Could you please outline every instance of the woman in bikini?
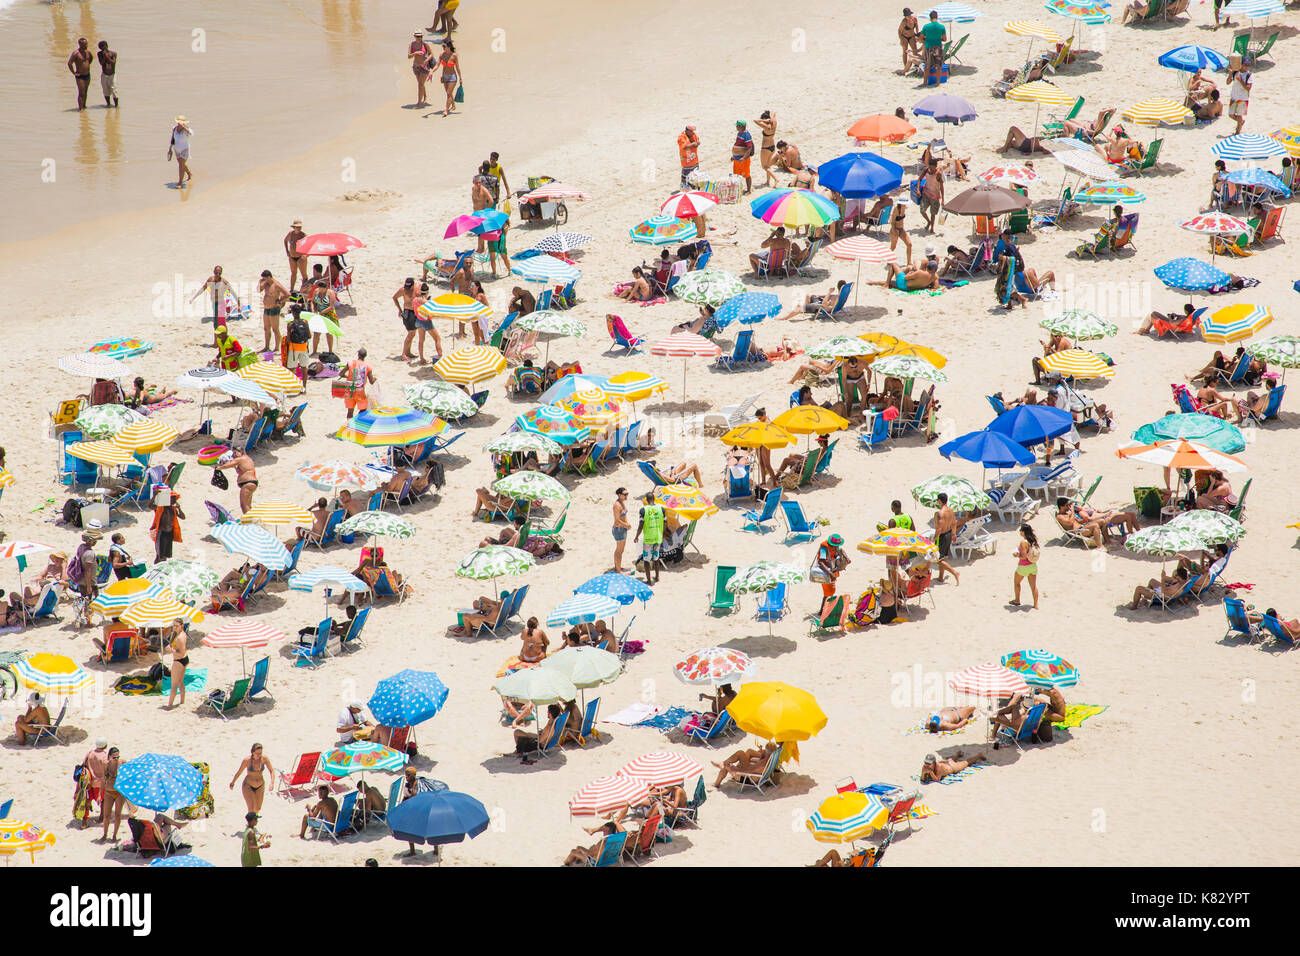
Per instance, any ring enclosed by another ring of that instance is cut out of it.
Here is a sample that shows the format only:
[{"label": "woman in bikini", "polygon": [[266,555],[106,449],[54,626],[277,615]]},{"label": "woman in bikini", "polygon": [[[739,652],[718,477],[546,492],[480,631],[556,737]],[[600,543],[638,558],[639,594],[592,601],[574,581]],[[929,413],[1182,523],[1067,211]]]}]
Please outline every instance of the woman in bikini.
[{"label": "woman in bikini", "polygon": [[263,746],[259,743],[253,743],[248,757],[243,760],[230,784],[231,791],[242,774],[244,778],[242,791],[248,811],[260,813],[266,790],[266,774],[274,775],[274,770],[269,760],[263,756]]},{"label": "woman in bikini", "polygon": [[126,802],[125,797],[116,790],[116,780],[121,760],[119,748],[115,747],[109,749],[102,778],[102,796],[101,809],[103,828],[103,840],[109,840],[108,829],[111,816],[114,821],[113,842],[117,842],[121,819],[122,810]]},{"label": "woman in bikini", "polygon": [[168,703],[166,709],[172,710],[179,690],[181,707],[185,704],[185,673],[190,661],[187,651],[187,642],[182,619],[176,619],[172,625],[172,632],[168,645],[172,654],[172,662],[170,668],[171,684]]},{"label": "woman in bikini", "polygon": [[416,107],[423,107],[429,105],[427,98],[427,81],[432,72],[429,63],[432,56],[432,48],[423,40],[423,33],[415,32],[413,41],[408,48],[408,57],[411,61],[412,70],[417,82],[418,92]]},{"label": "woman in bikini", "polygon": [[455,111],[455,96],[456,90],[461,81],[460,65],[453,42],[449,39],[445,39],[442,44],[442,52],[437,60],[441,68],[441,81],[447,96],[444,117],[448,116]]},{"label": "woman in bikini", "polygon": [[890,221],[890,249],[894,250],[900,240],[907,247],[907,265],[912,266],[912,245],[904,222],[907,204],[900,200],[894,206]]},{"label": "woman in bikini", "polygon": [[773,114],[769,110],[765,110],[755,122],[762,134],[760,154],[760,161],[765,177],[764,186],[780,186],[771,171],[775,161],[775,140],[776,122]]},{"label": "woman in bikini", "polygon": [[538,620],[535,616],[529,618],[522,634],[522,646],[519,656],[519,660],[524,663],[540,663],[547,655],[547,650],[549,643],[546,633],[538,625]]}]

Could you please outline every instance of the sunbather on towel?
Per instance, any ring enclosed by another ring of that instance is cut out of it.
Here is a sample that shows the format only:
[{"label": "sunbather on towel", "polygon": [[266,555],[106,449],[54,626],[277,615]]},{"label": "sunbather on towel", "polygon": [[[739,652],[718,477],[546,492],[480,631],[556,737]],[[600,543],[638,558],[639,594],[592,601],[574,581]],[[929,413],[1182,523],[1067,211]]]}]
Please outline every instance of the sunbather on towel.
[{"label": "sunbather on towel", "polygon": [[307,813],[303,816],[300,831],[300,839],[305,839],[310,820],[321,820],[332,826],[336,821],[338,813],[338,803],[331,795],[329,786],[322,785],[317,789],[318,801],[314,806],[309,808]]},{"label": "sunbather on towel", "polygon": [[562,865],[567,867],[584,866],[592,865],[600,858],[606,837],[624,831],[620,825],[613,821],[606,821],[597,828],[602,834],[601,839],[590,847],[575,847],[569,852]]},{"label": "sunbather on towel", "polygon": [[146,384],[144,377],[135,377],[133,384],[133,389],[126,399],[126,404],[133,407],[158,403],[177,394],[177,389],[162,387],[152,383]]},{"label": "sunbather on towel", "polygon": [[961,772],[976,763],[986,763],[987,759],[984,754],[978,754],[968,759],[964,759],[963,751],[957,751],[952,758],[940,760],[933,754],[928,754],[923,763],[920,774],[921,782],[938,782],[948,775]]},{"label": "sunbather on towel", "polygon": [[720,789],[722,783],[729,777],[755,776],[763,773],[773,753],[780,747],[779,743],[769,742],[760,748],[737,751],[720,763],[716,761],[712,762],[720,771],[715,780],[714,789]]},{"label": "sunbather on towel", "polygon": [[926,719],[925,729],[932,733],[956,731],[963,728],[973,720],[976,709],[974,706],[941,708]]},{"label": "sunbather on towel", "polygon": [[633,280],[615,293],[617,297],[633,301],[647,301],[653,297],[651,288],[640,267],[634,267],[632,271]]},{"label": "sunbather on towel", "polygon": [[1182,567],[1176,567],[1172,575],[1164,575],[1159,579],[1152,578],[1145,586],[1139,586],[1135,589],[1133,599],[1128,608],[1136,611],[1143,601],[1153,602],[1157,593],[1163,595],[1166,599],[1173,598],[1181,592],[1188,578],[1189,571]]},{"label": "sunbather on towel", "polygon": [[1017,126],[1012,125],[1009,129],[1003,144],[998,148],[997,152],[1004,153],[1011,150],[1015,150],[1025,155],[1036,153],[1049,153],[1047,149],[1041,145],[1041,137],[1031,137],[1027,135]]}]

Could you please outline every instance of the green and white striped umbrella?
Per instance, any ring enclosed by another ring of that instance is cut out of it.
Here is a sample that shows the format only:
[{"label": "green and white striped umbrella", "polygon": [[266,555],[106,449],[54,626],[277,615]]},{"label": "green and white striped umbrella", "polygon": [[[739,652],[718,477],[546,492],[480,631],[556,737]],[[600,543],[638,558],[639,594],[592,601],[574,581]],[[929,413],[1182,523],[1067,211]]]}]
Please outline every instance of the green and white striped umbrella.
[{"label": "green and white striped umbrella", "polygon": [[1275,335],[1257,341],[1251,344],[1249,350],[1252,355],[1268,364],[1288,368],[1300,368],[1300,336],[1290,335]]},{"label": "green and white striped umbrella", "polygon": [[911,355],[885,355],[873,362],[869,368],[881,374],[906,379],[919,378],[938,383],[947,382],[947,375],[927,360]]},{"label": "green and white striped umbrella", "polygon": [[792,564],[770,561],[761,561],[742,567],[728,582],[726,587],[729,592],[735,594],[761,592],[769,591],[783,583],[792,584],[801,582],[806,578],[802,569]]},{"label": "green and white striped umbrella", "polygon": [[405,386],[404,391],[407,404],[411,407],[444,419],[458,419],[475,415],[479,409],[474,400],[461,389],[447,382],[430,381]]},{"label": "green and white striped umbrella", "polygon": [[938,494],[945,493],[948,497],[948,505],[955,511],[970,511],[990,508],[991,498],[966,478],[952,475],[940,475],[925,481],[910,490],[914,500],[927,507],[939,508]]},{"label": "green and white striped umbrella", "polygon": [[360,533],[402,539],[413,538],[417,529],[412,522],[400,516],[378,511],[363,511],[344,520],[337,529],[340,534]]},{"label": "green and white striped umbrella", "polygon": [[1134,553],[1155,555],[1165,558],[1184,552],[1204,551],[1205,546],[1200,536],[1191,529],[1170,524],[1163,524],[1140,530],[1129,535],[1125,540],[1125,548]]},{"label": "green and white striped umbrella", "polygon": [[1246,529],[1243,524],[1227,515],[1213,510],[1198,509],[1184,512],[1168,522],[1164,527],[1185,529],[1195,535],[1208,549],[1220,544],[1233,544],[1246,535]]},{"label": "green and white striped umbrella", "polygon": [[545,500],[557,500],[568,501],[572,495],[554,478],[536,471],[521,471],[506,476],[493,483],[492,490],[516,500],[530,501]]},{"label": "green and white striped umbrella", "polygon": [[491,545],[486,547],[476,549],[462,558],[454,573],[458,576],[478,580],[494,579],[501,576],[523,574],[536,564],[532,554],[524,550],[503,545]]},{"label": "green and white striped umbrella", "polygon": [[876,353],[879,349],[858,336],[852,335],[837,335],[808,350],[807,354],[810,358],[819,359],[834,359],[855,356],[862,356]]},{"label": "green and white striped umbrella", "polygon": [[180,601],[194,604],[205,598],[220,581],[219,575],[211,568],[199,562],[179,559],[168,559],[149,568],[145,574],[145,578],[169,588]]},{"label": "green and white striped umbrella", "polygon": [[747,288],[741,279],[726,271],[714,269],[705,269],[686,273],[674,287],[674,294],[681,300],[701,305],[719,306],[734,296],[746,292]]},{"label": "green and white striped umbrella", "polygon": [[1080,309],[1071,309],[1048,317],[1040,321],[1039,326],[1054,334],[1062,334],[1075,341],[1093,340],[1113,336],[1118,333],[1118,326],[1089,311]]},{"label": "green and white striped umbrella", "polygon": [[527,331],[533,331],[544,335],[582,337],[588,332],[586,325],[573,316],[552,310],[539,310],[520,317],[514,324],[516,328]]},{"label": "green and white striped umbrella", "polygon": [[559,455],[563,453],[564,446],[545,436],[529,431],[522,430],[502,435],[487,443],[483,448],[489,453],[501,455],[534,452],[540,455]]},{"label": "green and white striped umbrella", "polygon": [[141,420],[145,417],[121,404],[106,404],[87,408],[75,419],[74,426],[81,431],[87,440],[98,440],[110,438],[127,425],[134,421]]}]

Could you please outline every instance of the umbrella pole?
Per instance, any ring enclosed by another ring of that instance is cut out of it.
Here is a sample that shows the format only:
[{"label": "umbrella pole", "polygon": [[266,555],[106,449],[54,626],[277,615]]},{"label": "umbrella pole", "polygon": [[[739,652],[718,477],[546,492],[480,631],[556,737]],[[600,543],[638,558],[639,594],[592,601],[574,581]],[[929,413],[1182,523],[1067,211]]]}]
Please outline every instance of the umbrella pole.
[{"label": "umbrella pole", "polygon": [[683,402],[685,402],[687,396],[686,389],[687,363],[685,358],[683,361]]},{"label": "umbrella pole", "polygon": [[854,307],[856,308],[858,304],[858,298],[861,281],[861,260],[859,258],[857,268],[857,276],[854,285]]}]

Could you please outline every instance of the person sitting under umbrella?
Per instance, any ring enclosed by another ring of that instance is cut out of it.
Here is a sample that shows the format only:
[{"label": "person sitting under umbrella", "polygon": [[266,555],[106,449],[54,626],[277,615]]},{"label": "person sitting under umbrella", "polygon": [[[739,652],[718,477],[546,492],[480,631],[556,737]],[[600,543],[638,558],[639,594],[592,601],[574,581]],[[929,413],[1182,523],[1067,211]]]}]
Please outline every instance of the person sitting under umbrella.
[{"label": "person sitting under umbrella", "polygon": [[[547,708],[548,722],[538,733],[530,732],[519,726],[514,726],[515,749],[513,753],[519,757],[522,764],[533,764],[537,758],[533,755],[541,749],[550,747],[554,741],[559,720],[565,709],[558,704],[550,704]],[[514,724],[520,724],[518,718]]]},{"label": "person sitting under umbrella", "polygon": [[242,595],[251,581],[255,589],[269,581],[270,572],[265,566],[250,560],[228,572],[210,592],[211,604],[214,613],[225,607],[236,606],[243,610]]},{"label": "person sitting under umbrella", "polygon": [[1166,599],[1175,598],[1183,589],[1189,576],[1189,571],[1184,567],[1180,566],[1175,568],[1172,575],[1162,574],[1159,579],[1151,578],[1146,585],[1139,585],[1135,589],[1132,601],[1128,606],[1130,610],[1136,610],[1143,601],[1153,602],[1158,593]]},{"label": "person sitting under umbrella", "polygon": [[512,520],[512,525],[504,529],[495,537],[490,535],[481,540],[478,547],[482,548],[494,545],[517,547],[522,528],[525,522],[523,516],[515,516]]},{"label": "person sitting under umbrella", "polygon": [[786,236],[784,226],[778,226],[761,245],[761,249],[767,251],[751,254],[748,258],[755,277],[758,277],[767,266],[772,251],[781,250],[788,256],[791,249],[791,242]]},{"label": "person sitting under umbrella", "polygon": [[1276,380],[1270,379],[1266,381],[1266,391],[1262,393],[1250,390],[1245,400],[1236,401],[1237,422],[1240,425],[1249,415],[1262,420],[1269,404],[1269,395],[1277,386]]},{"label": "person sitting under umbrella", "polygon": [[1004,153],[1010,150],[1017,150],[1021,153],[1027,155],[1035,153],[1050,153],[1043,145],[1041,137],[1027,135],[1017,126],[1012,125],[1009,129],[1003,144],[996,152]]},{"label": "person sitting under umbrella", "polygon": [[476,518],[485,512],[489,520],[496,514],[507,514],[516,504],[515,500],[506,495],[493,492],[484,487],[475,488],[476,500],[476,505],[471,514],[471,518]]},{"label": "person sitting under umbrella", "polygon": [[977,763],[987,763],[987,759],[984,754],[977,754],[968,759],[964,758],[963,752],[959,750],[952,757],[940,760],[935,754],[928,754],[925,758],[921,769],[920,778],[921,783],[932,782],[938,782],[949,775],[960,772]]},{"label": "person sitting under umbrella", "polygon": [[616,822],[609,820],[592,829],[587,829],[589,833],[601,832],[601,839],[590,847],[575,847],[568,854],[562,864],[567,867],[586,866],[594,865],[596,861],[600,859],[603,850],[606,837],[619,833],[625,832],[622,826]]},{"label": "person sitting under umbrella", "polygon": [[472,610],[464,613],[462,617],[462,624],[452,628],[452,632],[458,634],[470,633],[483,624],[495,621],[499,613],[503,601],[487,596],[481,596],[472,603]]},{"label": "person sitting under umbrella", "polygon": [[161,402],[177,394],[177,389],[163,387],[151,383],[146,385],[144,377],[135,377],[132,390],[126,397],[124,404],[133,407]]},{"label": "person sitting under umbrella", "polygon": [[[805,297],[802,307],[796,307],[786,314],[776,317],[781,321],[791,320],[804,315],[816,315],[823,311],[830,315],[838,301],[840,291],[846,284],[846,280],[839,280],[825,295],[810,294]],[[792,383],[797,379],[791,379]]]},{"label": "person sitting under umbrella", "polygon": [[336,800],[332,797],[328,786],[322,785],[317,789],[318,801],[314,806],[309,808],[307,813],[303,816],[300,832],[300,838],[305,839],[310,820],[321,820],[332,828],[337,818],[339,806]]},{"label": "person sitting under umbrella", "polygon": [[718,328],[717,323],[714,318],[715,310],[713,306],[705,305],[700,308],[699,314],[696,319],[673,326],[670,332],[676,334],[685,332],[710,337]]},{"label": "person sitting under umbrella", "polygon": [[763,773],[772,755],[781,745],[773,740],[761,747],[737,751],[721,762],[713,761],[713,766],[720,768],[714,784],[715,789],[720,789],[723,782],[729,777],[755,776]]},{"label": "person sitting under umbrella", "polygon": [[1094,149],[1111,164],[1121,164],[1130,159],[1141,160],[1143,151],[1141,145],[1128,137],[1123,127],[1116,125],[1106,139],[1099,143],[1094,143]]},{"label": "person sitting under umbrella", "polygon": [[[775,474],[775,481],[778,483],[789,474],[796,475],[801,474],[807,459],[807,455],[795,453],[789,455],[782,461]],[[816,437],[817,448],[809,453],[819,456],[825,453],[828,443],[828,436],[823,434]]]}]

